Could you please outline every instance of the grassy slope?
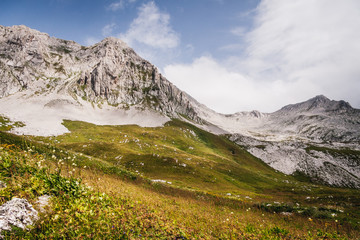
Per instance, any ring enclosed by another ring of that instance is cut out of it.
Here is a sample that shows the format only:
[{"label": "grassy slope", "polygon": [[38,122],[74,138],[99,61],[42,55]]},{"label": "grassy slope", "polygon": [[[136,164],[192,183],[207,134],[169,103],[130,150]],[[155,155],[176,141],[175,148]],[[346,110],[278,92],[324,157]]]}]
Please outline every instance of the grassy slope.
[{"label": "grassy slope", "polygon": [[[64,174],[70,177],[69,172],[81,176],[84,181],[95,189],[94,201],[87,202],[81,197],[78,204],[87,206],[82,221],[76,215],[77,205],[69,207],[67,201],[57,200],[58,213],[64,223],[59,224],[53,219],[54,215],[46,216],[30,234],[47,233],[43,236],[53,236],[44,227],[56,229],[65,224],[69,235],[72,230],[71,221],[80,221],[84,226],[79,231],[88,237],[101,236],[102,231],[110,237],[116,236],[126,238],[156,237],[173,238],[177,236],[213,238],[237,238],[241,237],[254,238],[314,238],[327,237],[336,239],[342,236],[356,239],[359,235],[357,226],[359,219],[359,190],[329,188],[308,183],[300,183],[290,176],[286,176],[273,170],[266,165],[226,139],[211,134],[179,121],[173,121],[161,128],[143,128],[136,126],[98,126],[81,122],[64,121],[72,133],[52,138],[34,138],[38,142],[25,141],[20,137],[4,133],[0,134],[0,143],[13,143],[20,147],[14,154],[29,154],[21,152],[30,142],[36,152],[43,154],[49,169],[62,168]],[[104,192],[111,200],[110,208],[101,219],[111,219],[113,225],[102,230],[85,230],[87,224],[97,226],[102,223],[95,221],[89,212],[97,206],[103,204],[96,196],[96,191]],[[155,183],[147,179],[161,179],[171,183],[161,184]],[[111,235],[112,226],[116,226],[118,235]],[[279,212],[292,212],[293,216],[283,216]],[[24,196],[31,200],[36,196],[29,196]],[[58,164],[60,158],[65,165]],[[9,183],[11,178],[4,178]],[[5,199],[11,199],[12,194]]]},{"label": "grassy slope", "polygon": [[25,125],[21,122],[13,122],[8,118],[2,115],[0,115],[0,131],[8,131],[16,127],[22,127]]},{"label": "grassy slope", "polygon": [[166,180],[176,186],[208,191],[224,195],[228,193],[235,195],[261,195],[264,189],[276,186],[282,188],[286,186],[281,182],[289,178],[281,174],[275,172],[265,164],[252,156],[238,146],[225,139],[201,130],[191,125],[175,120],[160,128],[143,128],[136,126],[98,126],[82,122],[74,122],[66,121],[65,126],[69,128],[72,133],[63,135],[52,139],[58,146],[76,152],[81,152],[89,156],[102,159],[115,166],[123,167],[133,172],[138,172],[148,178]]}]

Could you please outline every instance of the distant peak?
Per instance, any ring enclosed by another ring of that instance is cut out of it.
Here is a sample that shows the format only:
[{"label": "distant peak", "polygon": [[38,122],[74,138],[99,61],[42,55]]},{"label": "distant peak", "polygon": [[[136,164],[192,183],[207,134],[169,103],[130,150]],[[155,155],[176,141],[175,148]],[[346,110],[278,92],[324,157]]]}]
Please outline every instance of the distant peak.
[{"label": "distant peak", "polygon": [[32,31],[35,29],[32,29],[24,25],[15,25],[7,27],[11,29],[24,30],[32,30]]},{"label": "distant peak", "polygon": [[28,32],[41,34],[45,34],[48,35],[45,33],[43,33],[37,30],[31,28],[24,25],[15,25],[7,27],[2,26],[3,28],[8,29],[11,31],[20,32]]},{"label": "distant peak", "polygon": [[115,42],[122,41],[120,39],[110,36],[111,37],[107,37],[102,40],[102,42]]},{"label": "distant peak", "polygon": [[307,111],[322,110],[328,111],[347,110],[352,109],[351,105],[349,103],[342,100],[338,101],[332,100],[323,95],[319,95],[304,102],[288,105],[282,108],[281,110],[284,111]]},{"label": "distant peak", "polygon": [[105,44],[109,43],[113,44],[120,45],[124,48],[129,48],[129,46],[123,41],[122,40],[115,37],[108,37],[104,39],[99,43],[101,44]]},{"label": "distant peak", "polygon": [[308,101],[320,101],[325,102],[330,101],[330,99],[323,95],[318,95],[313,98]]}]

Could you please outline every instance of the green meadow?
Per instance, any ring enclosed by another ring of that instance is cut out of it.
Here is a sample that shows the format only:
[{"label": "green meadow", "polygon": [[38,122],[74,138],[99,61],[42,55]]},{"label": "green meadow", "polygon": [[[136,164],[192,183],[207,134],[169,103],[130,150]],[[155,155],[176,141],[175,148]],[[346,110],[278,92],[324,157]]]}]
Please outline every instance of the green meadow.
[{"label": "green meadow", "polygon": [[[0,132],[0,180],[6,183],[8,187],[0,189],[1,205],[15,196],[28,199],[36,207],[36,198],[47,193],[52,196],[47,212],[42,214],[40,220],[28,230],[14,229],[10,232],[2,232],[6,239],[360,239],[360,191],[355,189],[335,188],[310,182],[302,176],[288,176],[274,170],[239,146],[230,141],[224,136],[213,135],[190,124],[177,120],[170,121],[162,127],[146,128],[134,125],[116,126],[99,126],[83,122],[65,120],[63,124],[69,129],[70,133],[54,137],[17,136],[6,132]],[[11,129],[11,123],[6,120],[6,130]]]}]

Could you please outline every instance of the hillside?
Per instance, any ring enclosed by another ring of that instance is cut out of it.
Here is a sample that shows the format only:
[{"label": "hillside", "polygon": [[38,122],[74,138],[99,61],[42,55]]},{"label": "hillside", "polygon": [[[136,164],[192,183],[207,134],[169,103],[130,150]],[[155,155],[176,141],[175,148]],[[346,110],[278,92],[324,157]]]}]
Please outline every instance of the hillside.
[{"label": "hillside", "polygon": [[[98,126],[82,122],[65,121],[65,125],[70,129],[71,133],[55,137],[21,137],[6,133],[0,133],[1,151],[0,167],[1,181],[6,183],[6,187],[1,189],[3,203],[15,196],[28,199],[38,209],[36,200],[45,193],[51,195],[51,203],[30,231],[19,230],[10,232],[3,231],[10,239],[27,238],[45,239],[62,237],[73,238],[175,239],[209,238],[302,239],[306,238],[349,239],[357,239],[360,235],[357,223],[360,219],[358,190],[331,188],[306,182],[300,182],[294,178],[275,171],[226,139],[208,133],[186,123],[176,121],[159,128],[143,128],[136,126]],[[175,156],[180,159],[180,155],[193,158],[176,162]],[[149,157],[148,151],[154,152],[155,157]],[[195,149],[188,149],[189,144]]]}]

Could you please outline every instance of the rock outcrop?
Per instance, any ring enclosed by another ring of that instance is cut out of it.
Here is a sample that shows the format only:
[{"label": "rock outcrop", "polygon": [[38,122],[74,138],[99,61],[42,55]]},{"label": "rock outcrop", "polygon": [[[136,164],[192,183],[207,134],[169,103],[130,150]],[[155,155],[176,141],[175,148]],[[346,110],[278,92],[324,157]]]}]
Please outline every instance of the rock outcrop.
[{"label": "rock outcrop", "polygon": [[262,160],[273,168],[286,174],[292,174],[296,175],[300,174],[307,177],[314,182],[340,187],[360,188],[360,151],[348,149],[348,146],[336,146],[329,144],[322,144],[310,142],[292,141],[263,141],[237,134],[230,135],[230,140],[246,148],[248,152]]},{"label": "rock outcrop", "polygon": [[13,226],[23,229],[27,229],[28,225],[33,225],[38,219],[38,213],[26,199],[14,198],[1,206],[0,207],[0,235],[2,231],[11,231]]}]

